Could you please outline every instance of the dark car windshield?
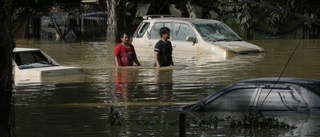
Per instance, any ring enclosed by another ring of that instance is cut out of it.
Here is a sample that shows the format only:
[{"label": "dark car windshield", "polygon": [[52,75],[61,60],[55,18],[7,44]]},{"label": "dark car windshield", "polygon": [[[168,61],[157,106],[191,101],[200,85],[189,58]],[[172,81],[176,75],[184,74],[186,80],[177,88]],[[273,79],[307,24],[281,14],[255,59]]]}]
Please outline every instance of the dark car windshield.
[{"label": "dark car windshield", "polygon": [[225,24],[223,23],[208,23],[204,24],[196,23],[194,25],[197,30],[203,38],[204,40],[209,41],[241,41],[241,38],[230,28]]},{"label": "dark car windshield", "polygon": [[47,59],[41,52],[42,51],[27,51],[25,52],[20,52],[14,53],[14,59],[16,63],[20,69],[37,68],[46,67],[57,66],[53,64],[52,64],[50,60]]}]

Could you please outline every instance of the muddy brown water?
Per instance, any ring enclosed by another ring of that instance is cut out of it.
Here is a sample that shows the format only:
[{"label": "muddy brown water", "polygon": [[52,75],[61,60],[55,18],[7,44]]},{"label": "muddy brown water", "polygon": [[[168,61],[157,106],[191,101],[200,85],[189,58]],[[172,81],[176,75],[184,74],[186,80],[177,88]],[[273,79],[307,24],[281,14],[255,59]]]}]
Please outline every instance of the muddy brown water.
[{"label": "muddy brown water", "polygon": [[[137,49],[138,57],[142,65],[141,67],[115,68],[113,56],[114,43],[109,43],[102,39],[82,40],[74,42],[67,42],[44,40],[17,39],[16,43],[18,47],[40,48],[61,64],[69,66],[79,66],[85,68],[85,76],[75,80],[64,76],[63,81],[46,81],[35,84],[24,84],[16,87],[14,95],[14,122],[13,127],[14,135],[20,137],[32,137],[36,136],[55,137],[72,137],[126,136],[167,136],[179,136],[179,127],[177,123],[180,113],[171,111],[165,111],[161,108],[180,106],[193,103],[213,93],[222,87],[239,80],[262,77],[296,77],[320,80],[320,40],[302,40],[295,52],[294,51],[300,40],[281,40],[277,39],[248,41],[266,49],[267,53],[248,55],[239,55],[225,59],[207,55],[199,55],[187,53],[175,53],[173,60],[176,66],[156,70],[153,66],[153,55]],[[279,120],[288,121],[297,126],[295,130],[269,129],[250,129],[238,130],[225,127],[217,128],[188,125],[185,132],[187,136],[318,136],[320,119],[319,115],[309,114],[278,114]],[[110,124],[110,109],[112,105],[126,122],[123,126]],[[289,62],[289,57],[294,53]]]}]

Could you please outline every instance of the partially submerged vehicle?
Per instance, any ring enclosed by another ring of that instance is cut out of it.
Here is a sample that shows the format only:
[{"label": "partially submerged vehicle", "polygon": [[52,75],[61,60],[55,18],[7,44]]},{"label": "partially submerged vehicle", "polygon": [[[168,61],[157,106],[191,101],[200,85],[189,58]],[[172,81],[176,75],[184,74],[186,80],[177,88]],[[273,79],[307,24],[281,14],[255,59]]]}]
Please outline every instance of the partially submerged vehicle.
[{"label": "partially submerged vehicle", "polygon": [[232,29],[222,22],[215,20],[206,19],[188,18],[173,17],[159,16],[158,19],[155,15],[150,17],[145,17],[146,20],[143,20],[137,28],[133,36],[132,40],[132,44],[137,48],[144,49],[152,52],[155,45],[157,41],[161,39],[159,32],[160,28],[164,27],[168,27],[171,31],[170,40],[173,46],[174,52],[178,51],[198,53],[206,53],[220,55],[226,57],[231,54],[241,54],[260,53],[266,51],[260,47],[250,43],[243,41]]},{"label": "partially submerged vehicle", "polygon": [[320,112],[320,81],[298,78],[279,78],[281,79],[275,77],[271,78],[261,78],[245,80],[237,82],[226,87],[220,90],[200,101],[194,104],[183,107],[183,110],[190,111],[221,112],[234,111],[249,112],[258,111],[265,112],[269,111],[300,112]]},{"label": "partially submerged vehicle", "polygon": [[65,66],[60,65],[60,64],[48,55],[39,49],[33,48],[16,48],[13,50],[14,56],[13,64],[14,66],[14,73],[15,81],[16,83],[35,82],[40,82],[44,79],[42,78],[47,78],[59,76],[63,76],[62,77],[71,75],[84,74],[84,72],[83,68],[79,67]]}]

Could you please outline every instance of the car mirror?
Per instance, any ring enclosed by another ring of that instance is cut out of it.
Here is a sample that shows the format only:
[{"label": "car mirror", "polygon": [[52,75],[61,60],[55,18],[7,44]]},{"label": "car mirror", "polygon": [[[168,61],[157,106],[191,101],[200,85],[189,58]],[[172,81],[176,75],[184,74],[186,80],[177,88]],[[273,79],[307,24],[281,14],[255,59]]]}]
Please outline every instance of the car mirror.
[{"label": "car mirror", "polygon": [[186,41],[189,41],[194,42],[195,38],[192,36],[187,36],[186,39]]},{"label": "car mirror", "polygon": [[196,38],[192,36],[188,36],[186,37],[186,41],[188,41],[193,42],[193,46],[196,42]]}]

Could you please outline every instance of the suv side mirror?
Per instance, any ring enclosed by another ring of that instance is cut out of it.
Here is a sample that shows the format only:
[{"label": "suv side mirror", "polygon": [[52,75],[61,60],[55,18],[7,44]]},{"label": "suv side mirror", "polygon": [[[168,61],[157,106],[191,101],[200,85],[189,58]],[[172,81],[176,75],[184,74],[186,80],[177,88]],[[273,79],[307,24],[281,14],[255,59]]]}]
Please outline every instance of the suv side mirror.
[{"label": "suv side mirror", "polygon": [[186,41],[189,41],[194,42],[195,40],[196,39],[192,36],[187,36],[186,39]]},{"label": "suv side mirror", "polygon": [[196,42],[196,38],[192,36],[187,36],[186,38],[186,42],[187,41],[193,42],[194,45]]}]

